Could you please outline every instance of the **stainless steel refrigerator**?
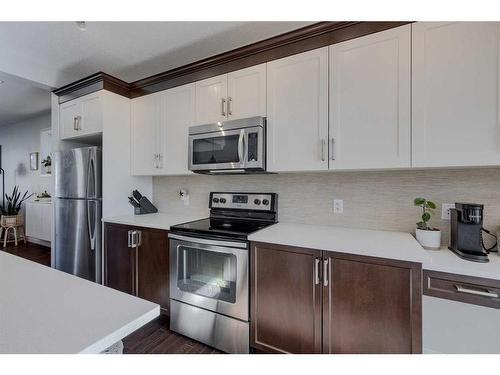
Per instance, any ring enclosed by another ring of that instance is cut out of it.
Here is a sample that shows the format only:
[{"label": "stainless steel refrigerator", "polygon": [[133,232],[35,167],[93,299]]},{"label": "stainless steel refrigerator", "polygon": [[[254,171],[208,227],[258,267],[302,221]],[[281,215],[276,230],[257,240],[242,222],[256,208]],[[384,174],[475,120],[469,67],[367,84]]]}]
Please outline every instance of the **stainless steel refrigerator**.
[{"label": "stainless steel refrigerator", "polygon": [[101,248],[102,228],[101,224],[102,210],[102,157],[100,149],[96,147],[85,147],[54,153],[55,199],[55,239],[54,243],[55,259],[55,267],[60,270],[101,284]]}]

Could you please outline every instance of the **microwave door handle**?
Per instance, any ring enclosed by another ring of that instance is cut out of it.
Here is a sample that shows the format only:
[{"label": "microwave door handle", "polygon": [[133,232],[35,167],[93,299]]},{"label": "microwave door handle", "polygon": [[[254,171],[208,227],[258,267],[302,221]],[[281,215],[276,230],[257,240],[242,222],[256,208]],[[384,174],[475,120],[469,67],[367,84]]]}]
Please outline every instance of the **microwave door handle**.
[{"label": "microwave door handle", "polygon": [[238,152],[239,162],[240,164],[244,164],[244,141],[245,133],[244,129],[241,129],[238,142]]}]

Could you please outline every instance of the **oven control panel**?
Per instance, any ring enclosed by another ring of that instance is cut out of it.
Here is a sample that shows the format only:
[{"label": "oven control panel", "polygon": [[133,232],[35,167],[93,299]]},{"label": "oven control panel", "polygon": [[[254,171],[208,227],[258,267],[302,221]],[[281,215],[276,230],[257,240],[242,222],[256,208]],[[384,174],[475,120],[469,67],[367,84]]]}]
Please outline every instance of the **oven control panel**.
[{"label": "oven control panel", "polygon": [[236,209],[266,211],[274,211],[276,204],[276,193],[222,193],[212,192],[210,195],[210,201],[209,208]]}]

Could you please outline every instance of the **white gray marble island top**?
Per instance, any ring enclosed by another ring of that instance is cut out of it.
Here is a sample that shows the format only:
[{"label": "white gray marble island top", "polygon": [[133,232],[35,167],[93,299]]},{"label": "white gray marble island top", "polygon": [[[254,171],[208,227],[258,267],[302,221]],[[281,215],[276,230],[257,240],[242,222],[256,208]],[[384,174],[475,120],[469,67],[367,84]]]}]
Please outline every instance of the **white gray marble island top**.
[{"label": "white gray marble island top", "polygon": [[10,254],[0,251],[0,353],[22,353],[26,354],[39,353],[99,353],[158,316],[160,312],[158,305],[88,281]]}]

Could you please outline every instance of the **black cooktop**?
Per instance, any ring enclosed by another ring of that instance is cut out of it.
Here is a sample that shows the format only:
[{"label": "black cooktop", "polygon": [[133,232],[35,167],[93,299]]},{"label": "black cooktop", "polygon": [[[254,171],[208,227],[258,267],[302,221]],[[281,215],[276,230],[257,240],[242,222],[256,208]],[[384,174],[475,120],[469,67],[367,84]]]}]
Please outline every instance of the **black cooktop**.
[{"label": "black cooktop", "polygon": [[260,221],[254,221],[239,219],[213,218],[203,219],[176,225],[171,227],[171,231],[174,233],[196,234],[198,235],[218,237],[228,237],[246,240],[248,235],[273,224],[272,222]]}]

